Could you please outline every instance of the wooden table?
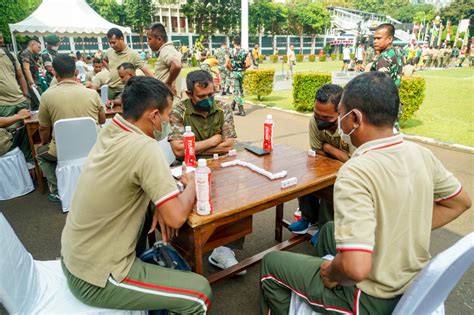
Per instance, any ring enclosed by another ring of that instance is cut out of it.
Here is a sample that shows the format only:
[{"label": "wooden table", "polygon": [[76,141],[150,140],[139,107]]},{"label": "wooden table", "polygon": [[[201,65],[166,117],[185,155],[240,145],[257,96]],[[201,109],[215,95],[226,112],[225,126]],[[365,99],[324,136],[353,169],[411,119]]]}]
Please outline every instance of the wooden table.
[{"label": "wooden table", "polygon": [[[318,191],[334,184],[337,172],[342,164],[338,161],[320,156],[309,157],[306,152],[291,148],[287,146],[280,145],[275,147],[272,154],[262,157],[258,157],[246,151],[239,152],[237,157],[223,157],[208,164],[212,171],[212,182],[211,195],[213,206],[213,213],[208,216],[199,216],[194,210],[189,217],[187,223],[180,229],[178,237],[171,242],[191,264],[195,272],[203,274],[203,264],[202,257],[204,253],[239,239],[252,232],[252,215],[259,212],[276,206],[275,239],[281,243],[254,256],[246,259],[232,267],[212,275],[207,279],[211,283],[227,278],[240,271],[244,270],[260,261],[266,253],[275,250],[286,250],[307,239],[307,235],[299,235],[282,242],[282,230],[288,223],[283,221],[283,203],[308,194]],[[298,185],[281,189],[281,179],[271,180],[248,169],[240,166],[235,166],[224,168],[220,167],[221,162],[233,160],[238,159],[252,163],[274,173],[285,170],[289,173],[284,179],[297,177]]]},{"label": "wooden table", "polygon": [[[24,120],[25,125],[32,155],[34,159],[35,167],[35,173],[37,180],[38,185],[38,189],[43,193],[46,191],[46,187],[42,172],[38,164],[36,157],[36,151],[35,144],[40,144],[41,142],[39,135],[39,127],[38,112],[33,112],[31,117]],[[105,114],[107,119],[112,118],[117,114],[122,114],[123,112],[122,107],[118,106],[112,109],[106,108]]]}]

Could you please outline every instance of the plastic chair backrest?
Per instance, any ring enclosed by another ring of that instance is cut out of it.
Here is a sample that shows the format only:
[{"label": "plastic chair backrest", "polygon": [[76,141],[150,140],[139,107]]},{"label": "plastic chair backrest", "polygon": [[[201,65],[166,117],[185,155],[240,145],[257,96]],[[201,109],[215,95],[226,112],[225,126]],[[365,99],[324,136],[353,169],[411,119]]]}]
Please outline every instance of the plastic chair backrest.
[{"label": "plastic chair backrest", "polygon": [[159,142],[160,146],[164,154],[166,159],[167,159],[168,165],[171,165],[175,160],[176,159],[171,147],[170,143],[169,143],[168,139],[164,139],[160,141]]},{"label": "plastic chair backrest", "polygon": [[106,104],[108,100],[108,85],[104,85],[100,87],[101,95],[101,100],[103,104]]},{"label": "plastic chair backrest", "polygon": [[413,282],[404,294],[397,305],[393,313],[399,315],[432,314],[443,304],[449,294],[469,267],[474,263],[474,231],[464,237],[455,244],[433,258],[429,264],[418,274]]},{"label": "plastic chair backrest", "polygon": [[95,121],[89,117],[83,117],[79,118],[75,118],[58,120],[54,125],[54,133],[56,142],[58,163],[86,158],[97,139],[97,126]]},{"label": "plastic chair backrest", "polygon": [[39,296],[40,287],[37,272],[33,258],[27,251],[16,235],[12,228],[2,213],[0,212],[0,291],[0,301],[10,314],[23,313],[27,312],[26,308]]}]

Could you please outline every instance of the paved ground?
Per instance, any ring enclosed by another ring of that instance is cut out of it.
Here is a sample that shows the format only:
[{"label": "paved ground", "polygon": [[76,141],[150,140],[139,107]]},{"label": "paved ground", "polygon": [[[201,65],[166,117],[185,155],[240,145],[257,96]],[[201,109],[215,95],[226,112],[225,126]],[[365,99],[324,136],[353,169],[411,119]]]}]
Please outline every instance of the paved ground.
[{"label": "paved ground", "polygon": [[[66,216],[61,211],[59,205],[48,202],[45,195],[34,192],[26,196],[7,201],[0,202],[0,207],[27,249],[38,260],[48,260],[57,258],[60,254],[60,237]],[[239,138],[241,142],[261,144],[262,139],[264,118],[268,114],[272,114],[275,122],[275,142],[285,144],[300,149],[308,149],[307,127],[308,117],[271,109],[254,106],[248,108],[248,115],[244,117],[236,117],[235,121]],[[215,298],[211,314],[257,314],[259,297],[258,288],[259,266],[248,269],[247,276],[237,277],[212,285]],[[237,259],[243,259],[275,244],[273,237],[274,208],[254,216],[253,233],[246,238],[245,250],[237,252]],[[466,190],[474,198],[474,155],[444,149],[436,147],[430,147],[434,153],[463,183]],[[474,230],[474,212],[471,210],[462,217],[447,226],[432,233],[431,253],[435,255],[453,244],[464,235]],[[474,284],[474,269],[472,266],[458,284],[451,294],[446,302],[446,314],[474,314],[474,298],[472,282]],[[314,249],[308,244],[304,243],[294,248],[295,252],[311,254]],[[290,217],[297,204],[293,201],[285,204],[285,216]],[[209,264],[206,268],[207,274],[217,271]],[[7,313],[0,306],[0,313]],[[289,233],[285,231],[285,237],[289,237]]]}]

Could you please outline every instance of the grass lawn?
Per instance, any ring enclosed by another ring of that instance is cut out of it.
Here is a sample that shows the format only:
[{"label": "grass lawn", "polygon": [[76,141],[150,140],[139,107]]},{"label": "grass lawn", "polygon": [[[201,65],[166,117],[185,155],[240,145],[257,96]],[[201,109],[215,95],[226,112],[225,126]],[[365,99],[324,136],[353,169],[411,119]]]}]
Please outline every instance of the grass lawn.
[{"label": "grass lawn", "polygon": [[[441,141],[466,145],[474,147],[474,68],[458,68],[446,70],[436,70],[424,72],[418,72],[414,75],[425,77],[426,83],[426,94],[425,99],[420,109],[413,118],[403,124],[401,129],[404,133],[433,138]],[[256,96],[246,95],[245,99],[252,102],[266,105],[272,107],[278,107],[286,109],[293,109],[291,89],[282,91],[276,91],[259,101]],[[307,62],[297,64],[296,71],[333,71],[340,70],[342,61],[333,61],[321,62],[317,61],[313,63]],[[265,69],[275,68],[277,74],[281,73],[282,63],[273,64],[265,63],[259,67]],[[184,68],[183,75],[194,69]]]}]

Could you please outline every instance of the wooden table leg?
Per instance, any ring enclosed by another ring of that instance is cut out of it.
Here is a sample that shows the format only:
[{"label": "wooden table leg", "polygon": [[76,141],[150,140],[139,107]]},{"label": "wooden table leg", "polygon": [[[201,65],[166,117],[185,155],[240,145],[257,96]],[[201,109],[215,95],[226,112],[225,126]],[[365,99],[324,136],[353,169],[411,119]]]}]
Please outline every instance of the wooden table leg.
[{"label": "wooden table leg", "polygon": [[193,233],[194,235],[194,272],[195,272],[202,275],[203,273],[203,253],[202,249],[204,245],[202,241],[202,237],[200,229],[198,228],[199,229],[194,229]]},{"label": "wooden table leg", "polygon": [[30,144],[30,148],[35,166],[35,174],[38,187],[38,189],[41,193],[45,193],[46,189],[44,184],[43,175],[38,163],[36,156],[36,153],[34,145],[33,137],[35,130],[34,131],[35,128],[31,125],[33,124],[26,124],[26,128],[29,144]]},{"label": "wooden table leg", "polygon": [[283,203],[276,206],[275,228],[275,240],[279,242],[282,242],[282,229],[283,223],[282,225],[283,215],[284,205]]}]

